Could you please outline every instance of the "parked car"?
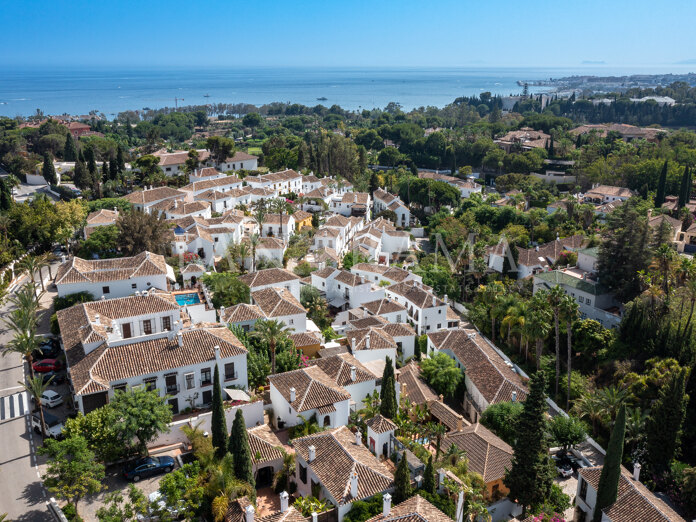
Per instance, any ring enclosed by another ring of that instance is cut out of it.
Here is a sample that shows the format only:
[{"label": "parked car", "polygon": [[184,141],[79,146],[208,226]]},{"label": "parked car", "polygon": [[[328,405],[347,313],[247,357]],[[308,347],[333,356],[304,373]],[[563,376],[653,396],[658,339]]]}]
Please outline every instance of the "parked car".
[{"label": "parked car", "polygon": [[[136,519],[140,522],[159,522],[163,518],[160,516],[166,514],[165,519],[168,520],[178,520],[180,517],[180,511],[178,507],[174,506],[167,506],[166,497],[158,490],[148,495],[148,511],[147,515],[143,514],[137,514]],[[185,502],[182,498],[179,502],[183,509],[185,506]]]},{"label": "parked car", "polygon": [[49,342],[47,343],[42,343],[39,348],[33,351],[32,355],[35,360],[38,360],[46,358],[50,358],[55,359],[60,355],[62,351],[59,346]]},{"label": "parked car", "polygon": [[[46,436],[53,438],[59,438],[62,436],[63,424],[59,419],[59,418],[44,411],[44,421],[46,425]],[[39,411],[32,414],[31,421],[33,430],[38,434],[42,434],[40,415]]]},{"label": "parked car", "polygon": [[34,363],[33,368],[35,372],[43,373],[51,371],[56,372],[62,370],[62,364],[59,360],[55,359],[44,359]]},{"label": "parked car", "polygon": [[46,390],[41,396],[40,401],[42,405],[46,407],[51,408],[55,407],[63,403],[63,399],[61,395],[56,392],[52,390]]},{"label": "parked car", "polygon": [[174,458],[167,456],[162,456],[160,457],[148,457],[137,460],[125,468],[123,474],[126,479],[138,482],[140,479],[162,473],[170,473],[174,468]]},{"label": "parked car", "polygon": [[47,383],[52,386],[61,384],[65,382],[65,374],[56,372],[51,371],[40,374],[43,384]]}]

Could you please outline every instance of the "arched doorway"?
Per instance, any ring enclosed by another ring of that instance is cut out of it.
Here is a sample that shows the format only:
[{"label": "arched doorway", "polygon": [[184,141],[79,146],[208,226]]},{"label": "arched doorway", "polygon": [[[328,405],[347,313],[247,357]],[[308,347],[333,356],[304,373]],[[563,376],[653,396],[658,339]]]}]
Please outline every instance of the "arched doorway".
[{"label": "arched doorway", "polygon": [[327,415],[324,417],[323,426],[325,427],[329,427],[331,423],[331,420],[329,415]]}]

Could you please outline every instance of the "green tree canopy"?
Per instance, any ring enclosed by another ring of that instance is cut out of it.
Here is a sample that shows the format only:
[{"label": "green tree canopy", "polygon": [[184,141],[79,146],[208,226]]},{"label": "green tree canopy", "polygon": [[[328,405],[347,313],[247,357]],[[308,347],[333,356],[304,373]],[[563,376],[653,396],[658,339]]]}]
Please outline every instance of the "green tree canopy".
[{"label": "green tree canopy", "polygon": [[420,364],[423,376],[430,386],[434,388],[437,393],[449,397],[453,396],[463,377],[463,372],[457,365],[455,361],[444,353],[439,352],[427,359],[423,359]]}]

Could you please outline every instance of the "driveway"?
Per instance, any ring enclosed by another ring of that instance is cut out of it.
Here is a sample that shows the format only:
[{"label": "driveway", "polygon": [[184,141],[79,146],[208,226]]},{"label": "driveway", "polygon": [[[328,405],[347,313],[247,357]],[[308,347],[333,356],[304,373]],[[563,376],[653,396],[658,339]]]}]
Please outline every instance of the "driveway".
[{"label": "driveway", "polygon": [[577,483],[578,485],[577,473],[574,473],[571,477],[567,478],[557,477],[554,481],[563,491],[566,494],[570,497],[571,505],[564,513],[564,517],[567,522],[571,522],[573,520],[574,510],[574,506],[573,502],[577,492]]}]

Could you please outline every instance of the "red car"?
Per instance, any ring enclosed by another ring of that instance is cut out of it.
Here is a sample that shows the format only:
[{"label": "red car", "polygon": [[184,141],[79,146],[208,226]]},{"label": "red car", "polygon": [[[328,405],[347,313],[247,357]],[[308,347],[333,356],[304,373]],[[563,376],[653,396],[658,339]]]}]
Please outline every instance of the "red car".
[{"label": "red car", "polygon": [[60,371],[62,368],[62,364],[59,360],[55,359],[44,359],[33,364],[33,370],[40,373],[52,371]]}]

